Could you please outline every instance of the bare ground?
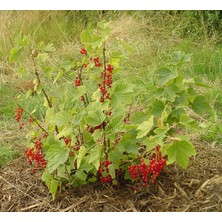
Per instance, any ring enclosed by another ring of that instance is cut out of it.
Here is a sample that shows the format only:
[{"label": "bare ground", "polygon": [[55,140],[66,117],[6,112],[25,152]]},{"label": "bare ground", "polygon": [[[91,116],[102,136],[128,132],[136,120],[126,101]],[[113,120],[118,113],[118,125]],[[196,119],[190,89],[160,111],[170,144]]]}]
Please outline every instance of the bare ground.
[{"label": "bare ground", "polygon": [[65,212],[69,211],[86,212],[125,212],[129,211],[142,212],[149,212],[153,211],[158,212],[181,212],[185,211],[192,212],[222,212],[222,147],[212,147],[206,143],[196,143],[198,155],[192,159],[190,164],[187,170],[183,170],[175,166],[172,166],[164,172],[163,172],[155,186],[150,187],[134,192],[131,186],[129,185],[115,189],[108,185],[103,185],[99,183],[77,188],[68,187],[64,190],[60,190],[55,201],[53,201],[45,185],[41,180],[41,171],[31,176],[29,166],[23,156],[15,160],[11,164],[0,169],[0,212],[15,212],[28,211],[43,212],[47,211],[54,212]]}]

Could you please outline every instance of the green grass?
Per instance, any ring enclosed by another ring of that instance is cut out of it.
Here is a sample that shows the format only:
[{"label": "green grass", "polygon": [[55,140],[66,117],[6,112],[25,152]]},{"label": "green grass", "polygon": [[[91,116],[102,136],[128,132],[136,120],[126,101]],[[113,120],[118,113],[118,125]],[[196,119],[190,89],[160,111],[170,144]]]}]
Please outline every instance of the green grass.
[{"label": "green grass", "polygon": [[11,86],[2,86],[0,89],[1,100],[0,101],[0,119],[4,117],[5,118],[12,118],[14,115],[16,107],[16,104],[14,100],[13,101],[13,97],[15,93],[15,89]]},{"label": "green grass", "polygon": [[9,147],[2,144],[0,144],[0,167],[1,167],[7,164],[8,163],[12,162],[11,161],[19,156],[19,151],[17,150],[15,150]]}]

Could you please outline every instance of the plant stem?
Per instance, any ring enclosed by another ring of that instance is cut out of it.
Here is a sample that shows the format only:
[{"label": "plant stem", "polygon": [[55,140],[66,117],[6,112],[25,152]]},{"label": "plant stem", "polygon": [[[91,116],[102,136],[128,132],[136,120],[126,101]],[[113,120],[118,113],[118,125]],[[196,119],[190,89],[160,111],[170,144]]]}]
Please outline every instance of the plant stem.
[{"label": "plant stem", "polygon": [[[37,71],[37,67],[36,64],[35,59],[33,54],[32,57],[34,67],[34,71],[38,81],[38,86],[42,85],[41,84],[41,81],[38,70]],[[44,88],[42,86],[42,91],[47,101],[49,107],[52,108],[52,104]],[[55,125],[55,130],[57,134],[59,134],[58,127],[59,126]]]},{"label": "plant stem", "polygon": [[44,132],[48,134],[48,133],[40,124],[37,120],[36,118],[35,118],[27,111],[16,101],[17,106],[23,109],[24,112],[31,118],[32,118],[33,121],[37,124],[39,128],[43,130]]},{"label": "plant stem", "polygon": [[[79,79],[80,79],[81,85],[83,85],[82,76],[82,71],[84,67],[84,66],[83,64],[80,68],[78,75]],[[86,93],[84,98],[83,96],[84,100],[83,98],[83,101],[86,108],[89,103],[89,100],[87,95]]]},{"label": "plant stem", "polygon": [[[106,70],[106,51],[105,44],[104,42],[103,49],[103,71],[105,74]],[[107,145],[106,141],[105,128],[105,124],[101,125],[104,127],[102,127],[103,131],[103,144],[105,151],[105,152],[107,156],[106,149]],[[105,75],[101,75],[103,76],[103,86],[105,89]],[[104,96],[103,94],[103,98],[104,100]]]}]

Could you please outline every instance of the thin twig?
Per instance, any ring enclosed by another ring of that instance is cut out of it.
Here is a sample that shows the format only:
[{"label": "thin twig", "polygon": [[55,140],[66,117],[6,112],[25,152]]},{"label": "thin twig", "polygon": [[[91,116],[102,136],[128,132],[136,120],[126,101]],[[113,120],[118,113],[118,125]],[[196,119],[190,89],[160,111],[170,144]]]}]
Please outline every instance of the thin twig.
[{"label": "thin twig", "polygon": [[35,118],[27,111],[16,101],[17,106],[23,109],[24,112],[31,118],[32,118],[32,119],[38,126],[40,128],[46,133],[48,133],[39,123],[36,118]]},{"label": "thin twig", "polygon": [[[34,68],[34,72],[37,78],[38,82],[38,88],[41,84],[41,80],[40,79],[39,72],[38,72],[34,56],[32,53],[32,57]],[[52,104],[44,88],[42,86],[42,91],[47,101],[49,107],[52,108]],[[55,130],[58,135],[59,133],[58,127],[56,124],[55,126]]]},{"label": "thin twig", "polygon": [[[82,75],[82,71],[83,71],[84,66],[83,64],[80,68],[80,69],[78,73],[78,77],[80,81],[81,85],[83,85]],[[87,94],[85,93],[84,97],[83,95],[83,101],[86,108],[89,103],[89,100]]]}]

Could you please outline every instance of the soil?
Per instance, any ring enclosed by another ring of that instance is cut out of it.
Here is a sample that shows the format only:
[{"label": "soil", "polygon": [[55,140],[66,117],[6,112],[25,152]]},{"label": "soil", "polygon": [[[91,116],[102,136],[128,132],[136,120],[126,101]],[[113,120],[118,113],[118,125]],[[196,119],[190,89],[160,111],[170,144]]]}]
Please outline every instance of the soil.
[{"label": "soil", "polygon": [[33,175],[30,174],[30,168],[23,156],[15,160],[11,164],[0,169],[0,212],[26,212],[30,211],[37,212],[44,212],[48,211],[53,212],[129,212],[185,212],[222,212],[222,147],[213,147],[209,144],[205,143],[197,143],[196,145],[198,154],[191,161],[187,171],[173,165],[161,174],[156,184],[146,188],[140,189],[134,192],[131,185],[126,185],[117,189],[115,189],[109,185],[96,184],[75,188],[67,187],[63,190],[59,191],[54,202],[42,180],[40,171]]}]

